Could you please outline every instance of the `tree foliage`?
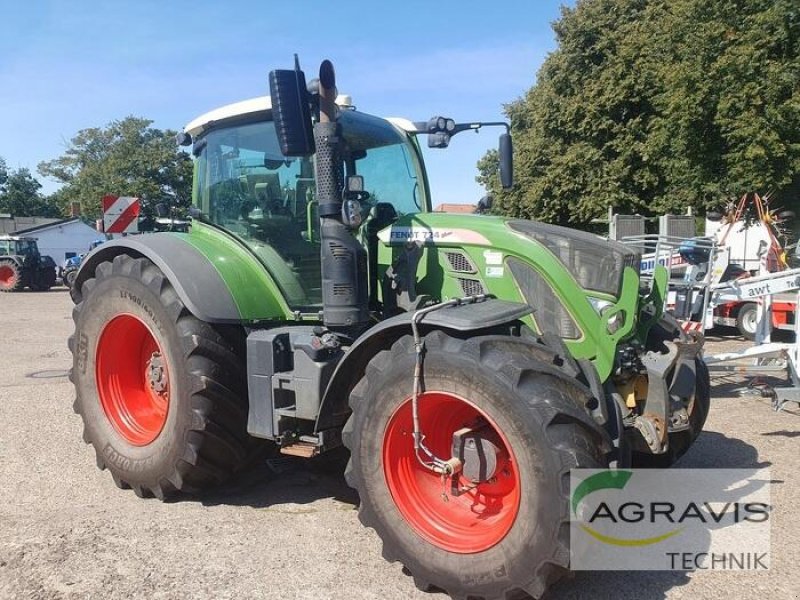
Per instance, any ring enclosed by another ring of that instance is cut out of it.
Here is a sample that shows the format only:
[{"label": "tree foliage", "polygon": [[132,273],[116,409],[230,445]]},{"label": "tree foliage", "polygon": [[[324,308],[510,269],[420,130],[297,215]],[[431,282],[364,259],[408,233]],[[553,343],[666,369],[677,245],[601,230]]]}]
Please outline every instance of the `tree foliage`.
[{"label": "tree foliage", "polygon": [[28,216],[55,217],[61,216],[61,212],[57,206],[40,193],[41,185],[38,180],[33,177],[28,169],[22,168],[15,170],[9,170],[3,158],[0,156],[0,213],[10,214],[15,217]]},{"label": "tree foliage", "polygon": [[561,223],[582,224],[605,214],[609,205],[624,213],[684,212],[689,205],[701,211],[749,191],[771,191],[784,205],[795,204],[800,190],[800,7],[795,0],[580,0],[575,8],[563,8],[561,18],[553,25],[559,46],[545,61],[531,90],[505,107],[515,133],[515,188],[503,193],[496,181],[497,154],[491,151],[479,163],[479,180],[493,192],[496,212]]},{"label": "tree foliage", "polygon": [[83,215],[96,217],[100,215],[102,197],[107,194],[141,197],[145,216],[152,214],[154,205],[160,201],[179,207],[187,207],[191,201],[192,161],[187,153],[178,150],[175,141],[175,131],[151,128],[152,120],[130,116],[120,120],[116,120],[101,128],[90,128],[79,131],[71,141],[65,153],[59,158],[39,164],[38,170],[41,175],[53,178],[65,185],[55,194],[60,204],[66,206],[73,202],[80,202]]}]

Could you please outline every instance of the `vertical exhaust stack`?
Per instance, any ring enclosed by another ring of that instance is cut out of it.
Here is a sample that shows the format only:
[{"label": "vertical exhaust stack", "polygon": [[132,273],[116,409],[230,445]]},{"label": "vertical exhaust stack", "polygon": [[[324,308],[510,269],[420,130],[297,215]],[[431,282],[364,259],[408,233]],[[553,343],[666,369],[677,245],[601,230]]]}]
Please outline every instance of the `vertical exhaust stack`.
[{"label": "vertical exhaust stack", "polygon": [[320,66],[319,81],[319,99],[320,117],[313,130],[316,153],[316,168],[317,194],[320,222],[323,316],[324,325],[333,328],[357,328],[367,323],[369,319],[366,251],[342,222],[342,211],[344,180],[341,129],[337,119],[335,72],[331,62],[325,59]]}]

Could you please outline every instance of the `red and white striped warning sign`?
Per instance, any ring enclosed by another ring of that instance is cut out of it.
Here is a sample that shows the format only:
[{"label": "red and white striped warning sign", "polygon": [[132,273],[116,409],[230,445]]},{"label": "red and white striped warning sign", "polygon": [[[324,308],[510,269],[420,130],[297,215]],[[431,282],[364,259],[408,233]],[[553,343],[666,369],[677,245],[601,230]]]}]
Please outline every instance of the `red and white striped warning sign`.
[{"label": "red and white striped warning sign", "polygon": [[107,233],[133,233],[138,232],[138,217],[140,213],[140,199],[136,197],[120,197],[112,195],[107,195],[102,198],[104,231]]},{"label": "red and white striped warning sign", "polygon": [[703,331],[703,322],[685,321],[680,322],[682,329],[686,332]]}]

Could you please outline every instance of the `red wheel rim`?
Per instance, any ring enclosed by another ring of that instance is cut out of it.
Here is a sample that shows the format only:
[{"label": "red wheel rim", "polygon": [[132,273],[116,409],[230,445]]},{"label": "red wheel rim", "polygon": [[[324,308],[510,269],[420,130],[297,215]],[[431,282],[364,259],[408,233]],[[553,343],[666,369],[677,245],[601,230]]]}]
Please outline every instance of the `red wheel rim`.
[{"label": "red wheel rim", "polygon": [[96,383],[102,407],[107,417],[119,434],[132,445],[144,446],[154,441],[160,433],[166,421],[169,404],[170,386],[166,362],[161,348],[149,327],[136,316],[124,314],[115,317],[105,325],[98,342],[96,357]]},{"label": "red wheel rim", "polygon": [[[520,506],[520,486],[517,464],[510,446],[502,432],[490,418],[470,402],[453,394],[441,392],[427,392],[419,396],[419,418],[421,428],[425,436],[424,444],[438,457],[446,460],[451,457],[452,437],[455,431],[484,422],[493,429],[501,445],[495,478],[456,496],[450,495],[450,480],[444,485],[440,476],[422,466],[416,458],[413,443],[413,427],[411,401],[407,400],[393,414],[384,432],[383,464],[386,481],[393,500],[406,521],[418,535],[439,548],[456,553],[477,553],[488,549],[500,542],[513,526]],[[447,492],[448,500],[443,501],[442,492]],[[459,478],[464,487],[469,484]]]},{"label": "red wheel rim", "polygon": [[4,287],[11,287],[14,283],[16,279],[16,275],[15,271],[11,267],[3,264],[0,268],[0,285]]}]

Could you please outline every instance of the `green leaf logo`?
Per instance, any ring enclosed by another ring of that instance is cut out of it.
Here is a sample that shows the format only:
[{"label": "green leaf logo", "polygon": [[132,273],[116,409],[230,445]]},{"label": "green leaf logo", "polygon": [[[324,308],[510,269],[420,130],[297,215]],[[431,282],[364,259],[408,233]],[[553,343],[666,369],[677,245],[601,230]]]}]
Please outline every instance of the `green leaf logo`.
[{"label": "green leaf logo", "polygon": [[[571,501],[571,508],[573,515],[577,517],[577,510],[582,500],[592,493],[605,489],[623,490],[633,475],[633,472],[624,470],[610,470],[594,474],[582,481],[574,490]],[[622,538],[605,535],[582,523],[578,526],[588,534],[599,541],[612,545],[627,547],[638,547],[656,544],[672,537],[681,532],[684,528],[678,528],[658,536],[643,538]]]}]

